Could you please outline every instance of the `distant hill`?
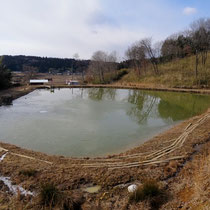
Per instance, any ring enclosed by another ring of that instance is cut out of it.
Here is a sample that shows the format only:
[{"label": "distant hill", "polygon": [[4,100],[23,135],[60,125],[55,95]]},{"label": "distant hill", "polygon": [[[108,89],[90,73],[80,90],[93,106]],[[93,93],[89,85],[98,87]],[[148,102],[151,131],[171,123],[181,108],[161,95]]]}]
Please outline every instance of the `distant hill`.
[{"label": "distant hill", "polygon": [[28,56],[20,55],[16,56],[4,55],[2,60],[2,64],[6,65],[6,67],[12,71],[19,71],[36,70],[37,72],[48,73],[49,71],[57,73],[60,73],[68,71],[76,73],[84,71],[87,69],[90,61],[88,60],[80,60],[70,59],[64,58],[66,59],[56,58],[39,57],[33,56]]}]

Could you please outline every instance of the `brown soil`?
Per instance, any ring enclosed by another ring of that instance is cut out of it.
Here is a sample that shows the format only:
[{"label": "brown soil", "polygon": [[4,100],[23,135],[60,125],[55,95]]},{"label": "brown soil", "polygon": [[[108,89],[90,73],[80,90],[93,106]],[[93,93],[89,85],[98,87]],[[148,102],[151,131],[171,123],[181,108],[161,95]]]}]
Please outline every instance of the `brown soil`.
[{"label": "brown soil", "polygon": [[[10,144],[0,143],[0,156],[8,150],[8,154],[0,164],[0,171],[1,175],[11,177],[12,182],[39,194],[42,183],[54,183],[59,190],[67,194],[73,198],[83,200],[82,209],[149,209],[148,202],[142,202],[135,204],[129,204],[127,186],[134,183],[140,184],[149,179],[156,180],[162,188],[166,190],[168,195],[168,201],[162,204],[162,209],[195,208],[195,206],[208,207],[209,186],[210,180],[206,171],[209,165],[210,125],[210,109],[207,112],[199,116],[194,117],[149,140],[143,144],[126,152],[102,158],[71,158],[60,156],[53,156],[20,148]],[[0,209],[41,209],[45,209],[40,204],[38,197],[32,198],[25,198],[21,196],[14,196],[9,192],[4,184],[0,183]],[[93,186],[98,184],[103,188],[97,193],[91,194],[83,191],[85,187]],[[21,171],[30,169],[38,171],[34,176],[28,177],[22,174]],[[10,94],[20,95],[21,90],[8,90]],[[200,91],[203,93],[210,93],[210,90],[182,90],[180,91]],[[34,89],[27,89],[25,93]],[[116,88],[126,88],[118,86]],[[202,174],[197,171],[203,171]],[[198,164],[202,161],[202,165]],[[202,193],[198,190],[201,189]]]}]

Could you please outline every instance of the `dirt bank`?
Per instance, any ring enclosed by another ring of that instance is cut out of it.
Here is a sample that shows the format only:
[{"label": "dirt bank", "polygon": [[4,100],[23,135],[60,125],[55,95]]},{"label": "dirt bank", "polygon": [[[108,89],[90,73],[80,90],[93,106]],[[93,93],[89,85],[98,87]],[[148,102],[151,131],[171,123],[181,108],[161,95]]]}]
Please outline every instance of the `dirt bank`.
[{"label": "dirt bank", "polygon": [[128,84],[123,84],[103,85],[94,85],[96,84],[90,85],[92,84],[86,85],[78,85],[74,86],[64,85],[56,85],[48,86],[44,85],[32,86],[24,86],[12,88],[5,90],[1,90],[0,93],[0,102],[2,97],[6,95],[10,95],[13,99],[14,100],[31,92],[37,89],[48,88],[46,89],[53,88],[109,88],[128,89],[148,90],[158,91],[162,91],[179,92],[191,93],[202,94],[210,94],[210,89],[196,89],[176,88],[169,88],[162,86],[152,85],[152,84],[148,86],[149,85],[139,84],[132,84],[126,83]]},{"label": "dirt bank", "polygon": [[[84,85],[77,85],[73,86],[63,85],[54,85],[51,87],[56,88],[108,88],[127,89],[133,89],[144,90],[161,91],[180,92],[190,93],[203,94],[210,94],[210,89],[202,89],[196,88],[192,89],[188,88],[170,88],[163,86],[152,85],[140,84],[135,84],[129,83],[131,84],[123,84],[99,85],[94,84]],[[40,86],[36,88],[48,88],[51,86]]]},{"label": "dirt bank", "polygon": [[13,101],[14,100],[18,98],[27,94],[36,89],[36,87],[30,86],[22,86],[20,87],[16,87],[4,90],[1,90],[0,93],[0,107],[2,104],[2,98],[7,97],[11,97]]},{"label": "dirt bank", "polygon": [[[101,158],[69,158],[61,156],[51,156],[41,153],[20,148],[10,144],[0,143],[0,155],[7,153],[5,157],[0,163],[0,175],[6,177],[10,177],[13,184],[18,185],[29,191],[39,194],[42,183],[54,183],[60,191],[64,192],[75,199],[83,200],[82,209],[94,209],[96,206],[99,209],[145,209],[149,208],[146,203],[141,202],[137,204],[128,204],[128,198],[127,185],[135,183],[139,185],[147,179],[155,179],[171,196],[167,202],[163,204],[162,209],[174,209],[181,208],[185,209],[191,206],[200,205],[203,201],[207,206],[209,201],[205,199],[206,195],[197,196],[197,200],[182,196],[185,192],[186,185],[190,196],[196,193],[193,183],[188,184],[193,177],[193,173],[200,165],[196,166],[194,161],[199,161],[201,157],[208,157],[206,151],[208,151],[210,138],[210,109],[207,112],[199,116],[194,117],[149,140],[145,143],[123,153]],[[41,208],[38,196],[25,198],[21,196],[17,197],[12,194],[3,183],[0,183],[0,193],[1,205],[0,209],[20,209],[24,207],[26,209],[39,209]],[[97,185],[101,185],[101,189],[98,193],[92,194],[85,192],[84,188]],[[204,191],[209,189],[209,179],[201,176],[202,180],[207,182]],[[31,176],[24,175],[23,171],[32,170],[36,172]],[[122,88],[119,86],[107,86],[109,87]],[[96,87],[108,87],[106,86],[93,86]],[[26,90],[30,92],[34,89]],[[210,91],[205,89],[205,93]],[[203,90],[195,90],[203,92]]]}]

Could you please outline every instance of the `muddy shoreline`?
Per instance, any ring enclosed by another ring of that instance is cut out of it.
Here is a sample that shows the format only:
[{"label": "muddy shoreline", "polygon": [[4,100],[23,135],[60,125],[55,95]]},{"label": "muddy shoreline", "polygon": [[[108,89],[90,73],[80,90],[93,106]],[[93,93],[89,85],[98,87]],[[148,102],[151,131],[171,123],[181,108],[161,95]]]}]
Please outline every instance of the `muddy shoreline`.
[{"label": "muddy shoreline", "polygon": [[[117,85],[77,85],[73,86],[65,85],[56,85],[48,86],[44,85],[36,86],[26,86],[16,87],[0,91],[0,100],[1,98],[1,97],[6,95],[10,95],[13,99],[14,100],[27,94],[37,89],[41,89],[60,88],[106,88],[125,89],[145,90],[158,91],[178,92],[188,93],[203,94],[210,94],[210,89],[200,89],[194,88],[196,89],[184,88],[172,88],[153,86],[155,87],[149,87],[146,85],[131,85],[133,84],[127,85],[121,85],[115,84]],[[1,102],[0,104],[1,106]]]},{"label": "muddy shoreline", "polygon": [[25,95],[26,95],[31,92],[35,90],[36,88],[37,87],[29,86],[22,86],[20,87],[16,87],[4,90],[1,90],[0,93],[0,106],[4,104],[3,103],[2,98],[6,97],[8,98],[12,98],[10,99],[14,100]]}]

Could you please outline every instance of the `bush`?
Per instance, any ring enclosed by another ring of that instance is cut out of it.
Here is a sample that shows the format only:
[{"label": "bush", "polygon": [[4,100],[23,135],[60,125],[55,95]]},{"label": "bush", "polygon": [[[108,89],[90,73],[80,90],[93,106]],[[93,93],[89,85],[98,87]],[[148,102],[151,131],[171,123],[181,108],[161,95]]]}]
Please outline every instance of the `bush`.
[{"label": "bush", "polygon": [[25,169],[20,171],[19,170],[19,175],[22,175],[30,177],[35,177],[37,173],[37,170],[33,169]]},{"label": "bush", "polygon": [[61,194],[60,193],[59,191],[54,184],[50,183],[48,183],[41,186],[41,191],[40,195],[41,203],[42,204],[46,206],[53,206],[57,205],[60,199]]},{"label": "bush", "polygon": [[148,201],[152,209],[157,209],[165,202],[166,198],[166,196],[163,190],[160,189],[157,183],[158,182],[152,181],[146,181],[142,186],[138,187],[138,189],[134,192],[129,195],[129,203],[144,201]]},{"label": "bush", "polygon": [[11,79],[11,73],[4,65],[0,64],[0,89],[4,89],[10,87],[11,83],[10,85]]},{"label": "bush", "polygon": [[127,69],[123,69],[119,71],[118,71],[117,75],[113,77],[112,81],[113,79],[113,81],[117,81],[121,79],[121,78],[127,74],[128,74],[128,73]]},{"label": "bush", "polygon": [[58,209],[69,210],[80,210],[81,208],[82,203],[84,202],[83,197],[78,197],[73,199],[72,196],[70,196],[65,193],[60,191],[55,185],[51,183],[48,183],[41,186],[40,199],[41,205],[50,207],[50,209],[53,207],[57,207]]},{"label": "bush", "polygon": [[147,182],[143,184],[143,188],[142,191],[144,196],[147,197],[153,197],[159,195],[161,192],[157,183],[153,181],[147,181]]},{"label": "bush", "polygon": [[129,201],[132,202],[137,202],[142,201],[155,196],[159,195],[161,192],[157,183],[153,181],[148,181],[146,182],[134,192],[131,195],[130,193]]}]

